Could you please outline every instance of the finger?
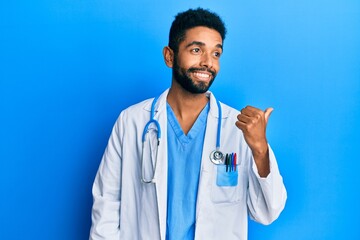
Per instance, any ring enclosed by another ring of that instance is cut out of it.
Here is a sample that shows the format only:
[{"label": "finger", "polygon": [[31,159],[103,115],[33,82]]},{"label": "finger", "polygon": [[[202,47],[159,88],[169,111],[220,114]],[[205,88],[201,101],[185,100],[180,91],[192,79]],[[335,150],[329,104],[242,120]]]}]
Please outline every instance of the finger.
[{"label": "finger", "polygon": [[244,130],[245,132],[247,128],[247,124],[239,121],[235,122],[235,124],[238,128],[244,132]]},{"label": "finger", "polygon": [[264,113],[266,123],[267,123],[270,116],[274,109],[270,107],[271,108],[267,108]]},{"label": "finger", "polygon": [[256,108],[255,108],[251,106],[248,106],[244,107],[241,111],[242,114],[251,114],[255,112],[256,112]]},{"label": "finger", "polygon": [[258,117],[262,115],[263,113],[263,111],[257,108],[251,106],[247,106],[241,110],[241,113],[247,115],[251,117],[256,116]]},{"label": "finger", "polygon": [[239,114],[238,113],[237,118],[240,122],[247,123],[252,123],[253,119],[252,121],[252,117],[250,117],[244,114]]}]

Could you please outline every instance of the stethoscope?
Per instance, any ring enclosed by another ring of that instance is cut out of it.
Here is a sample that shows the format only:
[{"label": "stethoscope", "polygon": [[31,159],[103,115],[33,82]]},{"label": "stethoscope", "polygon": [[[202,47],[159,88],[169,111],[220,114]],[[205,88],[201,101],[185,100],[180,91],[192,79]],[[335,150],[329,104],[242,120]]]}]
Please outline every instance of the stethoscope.
[{"label": "stethoscope", "polygon": [[[154,178],[156,170],[158,157],[158,149],[160,144],[161,134],[161,128],[159,122],[154,118],[155,114],[155,106],[157,102],[159,97],[155,97],[153,101],[151,107],[150,116],[150,120],[146,124],[143,131],[142,138],[142,145],[141,168],[141,181],[144,183],[155,183]],[[144,177],[145,173],[144,164],[144,156],[147,134],[149,131],[149,127],[153,124],[155,124],[157,132],[157,145],[155,161],[153,167],[153,171],[151,179],[147,179]],[[217,130],[216,146],[215,150],[211,152],[209,157],[212,163],[217,165],[224,164],[225,160],[225,156],[220,150],[220,138],[221,134],[222,114],[222,109],[219,101],[216,99],[219,114]]]}]

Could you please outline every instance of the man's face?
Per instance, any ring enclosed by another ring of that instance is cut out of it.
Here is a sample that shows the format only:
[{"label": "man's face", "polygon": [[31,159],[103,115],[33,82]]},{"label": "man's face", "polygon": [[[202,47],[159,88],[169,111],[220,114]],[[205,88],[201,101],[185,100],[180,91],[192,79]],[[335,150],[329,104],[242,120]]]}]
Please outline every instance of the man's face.
[{"label": "man's face", "polygon": [[184,40],[179,44],[178,53],[174,55],[173,70],[173,77],[186,91],[196,94],[201,93],[205,93],[209,88],[213,82],[220,68],[219,59],[222,53],[222,39],[220,34],[215,30],[205,27],[196,27],[188,30],[186,32]]}]

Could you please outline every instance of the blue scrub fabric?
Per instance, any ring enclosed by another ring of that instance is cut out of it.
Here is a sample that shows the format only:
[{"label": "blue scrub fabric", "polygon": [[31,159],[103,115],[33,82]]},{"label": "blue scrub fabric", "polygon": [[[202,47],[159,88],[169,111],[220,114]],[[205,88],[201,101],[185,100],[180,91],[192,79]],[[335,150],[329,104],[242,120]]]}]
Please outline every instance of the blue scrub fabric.
[{"label": "blue scrub fabric", "polygon": [[207,116],[210,108],[208,103],[202,111],[187,135],[185,135],[174,113],[169,104],[167,104],[167,112],[168,124],[167,128],[168,154],[168,187],[167,210],[167,221],[166,240],[193,240],[195,232],[196,203],[202,152],[206,128]]}]

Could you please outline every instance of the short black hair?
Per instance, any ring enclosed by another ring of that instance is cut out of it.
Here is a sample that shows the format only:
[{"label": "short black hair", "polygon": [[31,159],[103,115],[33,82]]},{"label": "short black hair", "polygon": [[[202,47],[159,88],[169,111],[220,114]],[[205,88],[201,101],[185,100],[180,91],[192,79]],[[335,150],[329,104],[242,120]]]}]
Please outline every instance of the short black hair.
[{"label": "short black hair", "polygon": [[200,26],[207,27],[215,30],[221,35],[223,42],[226,34],[226,28],[224,23],[220,17],[215,13],[205,9],[198,8],[196,9],[190,9],[186,11],[178,13],[175,17],[174,21],[172,23],[170,30],[169,37],[169,41],[168,46],[177,54],[179,45],[184,39],[186,31],[192,28]]}]

